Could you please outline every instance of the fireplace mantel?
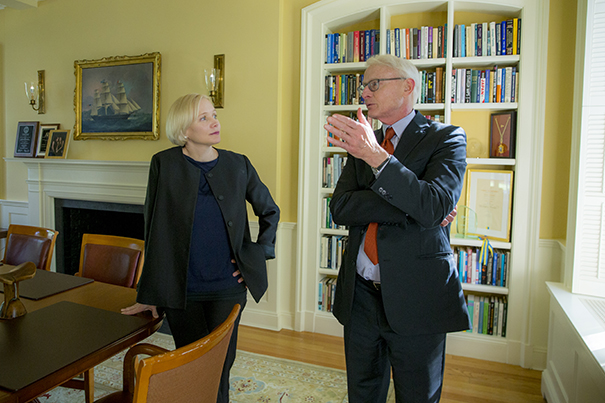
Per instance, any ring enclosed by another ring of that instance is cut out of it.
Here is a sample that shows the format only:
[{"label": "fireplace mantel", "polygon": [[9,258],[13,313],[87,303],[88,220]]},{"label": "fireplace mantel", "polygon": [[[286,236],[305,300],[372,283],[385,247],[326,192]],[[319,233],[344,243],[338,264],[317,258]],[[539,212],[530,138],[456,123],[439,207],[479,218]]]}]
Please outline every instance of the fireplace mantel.
[{"label": "fireplace mantel", "polygon": [[42,226],[54,228],[55,224],[54,211],[54,198],[144,205],[148,175],[149,161],[107,161],[64,159],[6,158],[7,161],[17,161],[22,162],[26,165],[28,172],[27,184],[28,188],[29,217],[32,224],[37,223]]}]

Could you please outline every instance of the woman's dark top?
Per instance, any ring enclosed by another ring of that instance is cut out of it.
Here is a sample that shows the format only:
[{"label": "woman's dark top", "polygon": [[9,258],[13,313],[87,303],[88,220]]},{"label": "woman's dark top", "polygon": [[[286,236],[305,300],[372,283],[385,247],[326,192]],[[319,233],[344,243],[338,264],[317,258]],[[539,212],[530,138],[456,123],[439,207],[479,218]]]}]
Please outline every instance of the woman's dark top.
[{"label": "woman's dark top", "polygon": [[221,299],[238,293],[245,292],[245,286],[238,282],[238,278],[233,276],[236,266],[232,261],[232,255],[225,223],[219,206],[205,176],[218,163],[218,158],[208,162],[199,162],[185,155],[187,160],[201,171],[197,200],[195,210],[190,249],[189,262],[187,277],[187,299],[198,300]]}]

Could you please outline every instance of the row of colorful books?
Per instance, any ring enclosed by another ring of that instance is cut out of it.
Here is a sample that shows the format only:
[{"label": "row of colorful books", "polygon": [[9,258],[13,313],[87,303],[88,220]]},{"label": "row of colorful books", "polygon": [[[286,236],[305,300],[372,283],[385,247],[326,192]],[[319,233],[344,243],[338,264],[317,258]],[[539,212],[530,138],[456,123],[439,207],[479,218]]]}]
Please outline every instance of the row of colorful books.
[{"label": "row of colorful books", "polygon": [[510,251],[499,250],[495,249],[491,252],[486,253],[486,257],[482,257],[480,248],[464,247],[456,247],[453,254],[457,264],[459,278],[462,283],[488,285],[502,287],[507,287],[509,270]]},{"label": "row of colorful books", "polygon": [[519,73],[516,67],[508,67],[500,68],[496,67],[490,70],[460,69],[452,69],[452,78],[451,101],[454,103],[500,103],[517,102],[518,98],[519,84]]},{"label": "row of colorful books", "polygon": [[386,53],[390,54],[406,59],[421,59],[444,58],[447,51],[447,23],[443,26],[435,27],[427,26],[423,26],[419,28],[402,28],[388,29],[386,32]]},{"label": "row of colorful books", "polygon": [[349,237],[342,235],[334,235],[332,236],[322,236],[320,243],[320,268],[336,270],[339,270],[343,262],[343,258],[347,243]]},{"label": "row of colorful books", "polygon": [[369,30],[353,31],[346,33],[337,33],[327,34],[325,40],[325,46],[326,50],[325,59],[327,64],[338,63],[363,62],[372,56],[380,53],[380,30],[375,29]]},{"label": "row of colorful books", "polygon": [[483,296],[472,294],[467,294],[467,306],[472,325],[472,329],[466,331],[470,333],[489,335],[504,337],[506,336],[507,320],[507,306],[508,304],[506,296]]},{"label": "row of colorful books", "polygon": [[322,228],[328,229],[332,229],[347,230],[347,227],[343,225],[339,225],[333,222],[332,215],[330,211],[330,207],[331,197],[326,197],[322,199],[322,215],[321,220],[322,224]]},{"label": "row of colorful books", "polygon": [[[357,89],[363,81],[363,74],[345,74],[341,75],[329,75],[325,76],[325,105],[354,105],[363,104],[364,101]],[[438,67],[433,71],[428,71],[424,70],[420,71],[421,89],[419,103],[444,103],[445,88],[444,71],[443,67]]]},{"label": "row of colorful books", "polygon": [[445,92],[445,76],[444,69],[441,67],[437,67],[435,71],[426,71],[424,70],[420,71],[421,81],[421,89],[419,102],[423,104],[441,103],[445,102],[444,96]]},{"label": "row of colorful books", "polygon": [[332,312],[333,308],[335,289],[336,288],[337,278],[333,277],[324,277],[319,281],[318,288],[318,310],[326,312]]},{"label": "row of colorful books", "polygon": [[329,75],[325,77],[325,105],[354,105],[363,104],[363,99],[357,89],[363,81],[363,74],[346,74],[342,75]]},{"label": "row of colorful books", "polygon": [[519,55],[521,47],[521,18],[514,18],[497,23],[493,22],[475,23],[468,25],[463,24],[454,26],[454,57],[472,57],[489,56],[512,55]]},{"label": "row of colorful books", "polygon": [[339,154],[334,155],[329,157],[323,157],[322,180],[322,186],[325,188],[334,188],[340,176],[345,165],[347,160],[347,156],[343,156]]},{"label": "row of colorful books", "polygon": [[442,123],[445,123],[445,116],[443,115],[426,115],[425,113],[424,117],[429,120]]}]

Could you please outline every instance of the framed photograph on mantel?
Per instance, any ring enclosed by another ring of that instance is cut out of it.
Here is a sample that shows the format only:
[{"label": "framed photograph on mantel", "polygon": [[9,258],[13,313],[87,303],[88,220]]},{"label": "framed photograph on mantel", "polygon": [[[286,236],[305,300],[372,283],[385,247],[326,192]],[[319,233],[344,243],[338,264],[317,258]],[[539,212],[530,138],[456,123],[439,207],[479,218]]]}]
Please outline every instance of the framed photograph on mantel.
[{"label": "framed photograph on mantel", "polygon": [[70,130],[54,130],[50,132],[45,158],[51,158],[62,159],[66,158],[70,137]]},{"label": "framed photograph on mantel", "polygon": [[103,140],[123,140],[132,139],[155,140],[159,139],[160,116],[160,73],[161,55],[157,52],[136,56],[120,56],[104,58],[96,60],[82,60],[74,62],[76,81],[76,87],[74,99],[74,107],[76,114],[76,123],[74,127],[74,140],[98,139]]},{"label": "framed photograph on mantel", "polygon": [[493,170],[467,169],[467,206],[476,213],[476,224],[472,235],[480,235],[489,237],[489,239],[502,241],[506,242],[510,242],[510,230],[512,203],[512,193],[513,171],[505,170]]},{"label": "framed photograph on mantel", "polygon": [[515,148],[516,122],[517,114],[515,110],[510,112],[501,112],[491,114],[490,127],[490,158],[515,158]]},{"label": "framed photograph on mantel", "polygon": [[35,157],[44,158],[45,156],[49,137],[52,130],[59,130],[60,124],[41,124],[40,127],[37,140],[36,153]]},{"label": "framed photograph on mantel", "polygon": [[36,143],[39,126],[39,122],[19,122],[18,125],[15,146],[14,157],[34,157],[36,150]]}]

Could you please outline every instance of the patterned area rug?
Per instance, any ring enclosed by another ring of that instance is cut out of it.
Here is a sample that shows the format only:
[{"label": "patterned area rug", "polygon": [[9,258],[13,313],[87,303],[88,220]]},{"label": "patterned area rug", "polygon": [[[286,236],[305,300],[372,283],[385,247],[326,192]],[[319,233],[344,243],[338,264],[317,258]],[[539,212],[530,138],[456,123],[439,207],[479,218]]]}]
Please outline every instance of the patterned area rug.
[{"label": "patterned area rug", "polygon": [[[339,403],[348,402],[346,391],[346,376],[345,371],[318,366],[299,362],[246,352],[239,350],[231,374],[230,402],[235,403],[257,402],[266,403]],[[95,400],[122,388],[122,362],[125,352],[118,355],[95,367]],[[37,398],[43,403],[84,403],[84,391],[81,391],[59,387]],[[174,344],[171,336],[157,333],[143,341],[169,349],[174,349]],[[390,390],[388,402],[395,402],[394,393]]]}]

